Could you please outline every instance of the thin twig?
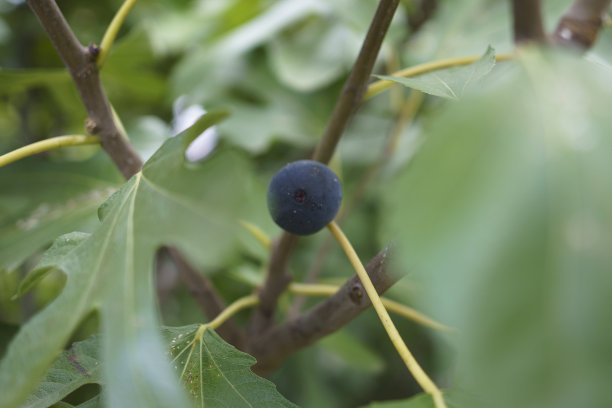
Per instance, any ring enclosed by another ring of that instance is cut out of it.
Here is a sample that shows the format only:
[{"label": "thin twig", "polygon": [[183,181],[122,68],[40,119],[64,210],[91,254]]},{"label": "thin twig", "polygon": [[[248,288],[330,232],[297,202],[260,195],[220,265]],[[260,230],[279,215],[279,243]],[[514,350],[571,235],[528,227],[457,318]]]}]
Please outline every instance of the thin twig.
[{"label": "thin twig", "polygon": [[[381,0],[379,4],[365,38],[361,49],[333,110],[326,129],[313,155],[313,160],[327,163],[331,158],[346,126],[350,118],[361,103],[383,40],[400,0]],[[285,232],[281,236],[271,254],[269,267],[265,283],[260,292],[261,303],[254,311],[248,329],[250,335],[262,332],[271,325],[274,312],[278,298],[286,288],[291,279],[287,266],[291,253],[297,242],[298,237]]]},{"label": "thin twig", "polygon": [[240,298],[234,302],[226,308],[216,317],[211,321],[205,325],[219,332],[220,327],[228,323],[230,318],[240,311],[253,306],[259,303],[260,299],[257,295],[247,295],[247,296]]},{"label": "thin twig", "polygon": [[[216,318],[226,309],[226,305],[215,289],[211,281],[196,270],[175,247],[166,247],[167,252],[174,260],[180,278],[186,286],[194,299],[198,304],[203,312],[210,321]],[[228,320],[215,331],[229,343],[237,347],[241,346],[243,338],[241,329],[232,321]]]},{"label": "thin twig", "polygon": [[266,279],[259,293],[260,299],[260,303],[258,307],[254,309],[251,319],[247,328],[248,336],[252,338],[261,333],[271,325],[274,312],[278,298],[283,292],[291,281],[291,275],[287,267],[290,256],[298,241],[298,237],[285,231],[278,240],[272,245],[272,249],[270,255],[270,262]]},{"label": "thin twig", "polygon": [[603,25],[605,13],[609,10],[611,0],[575,0],[567,12],[561,18],[555,31],[551,37],[552,42],[558,45],[573,47],[585,51],[593,46],[597,38],[599,31]]},{"label": "thin twig", "polygon": [[[364,291],[358,276],[354,275],[332,296],[293,320],[279,326],[275,326],[250,342],[247,350],[259,361],[253,368],[254,372],[263,375],[275,369],[283,360],[296,351],[313,343],[323,337],[340,329],[369,307],[371,303]],[[387,267],[390,250],[387,246],[377,254],[365,267],[378,293],[383,293],[397,281],[397,277],[388,274]]]},{"label": "thin twig", "polygon": [[[327,237],[321,246],[313,262],[306,275],[304,282],[310,284],[311,284],[316,282],[325,262],[326,258],[333,246],[334,242],[332,237]],[[302,295],[298,295],[294,300],[286,314],[286,320],[293,320],[299,315],[306,301],[306,297]]]},{"label": "thin twig", "polygon": [[538,43],[542,43],[547,42],[542,19],[540,0],[512,0],[514,39],[515,43],[533,42]]},{"label": "thin twig", "polygon": [[313,160],[328,163],[331,158],[340,139],[352,115],[360,105],[370,79],[374,64],[387,31],[400,0],[381,0],[372,21],[358,57],[348,78],[343,88],[329,120],[321,141],[318,145],[313,156]]},{"label": "thin twig", "polygon": [[130,177],[139,171],[142,165],[142,161],[130,143],[122,137],[114,121],[110,105],[100,81],[99,74],[96,64],[96,54],[80,44],[65,19],[54,0],[27,0],[28,5],[37,17],[67,68],[78,90],[89,116],[85,127],[89,133],[100,136],[102,146],[126,178]]}]

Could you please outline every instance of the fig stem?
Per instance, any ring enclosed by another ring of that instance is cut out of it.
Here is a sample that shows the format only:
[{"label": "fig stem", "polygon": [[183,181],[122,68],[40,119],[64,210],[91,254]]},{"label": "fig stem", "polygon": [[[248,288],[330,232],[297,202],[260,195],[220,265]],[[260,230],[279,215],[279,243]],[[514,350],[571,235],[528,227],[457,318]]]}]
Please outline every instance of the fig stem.
[{"label": "fig stem", "polygon": [[423,390],[432,396],[436,408],[447,408],[440,390],[420,366],[404,342],[390,317],[364,267],[350,242],[336,223],[333,221],[327,225],[331,233],[341,246],[355,270],[374,308],[390,339],[406,366]]},{"label": "fig stem", "polygon": [[100,139],[98,136],[70,135],[60,136],[47,139],[30,144],[14,150],[0,156],[0,167],[33,155],[39,153],[58,148],[70,146],[75,146],[96,144],[100,144]]}]

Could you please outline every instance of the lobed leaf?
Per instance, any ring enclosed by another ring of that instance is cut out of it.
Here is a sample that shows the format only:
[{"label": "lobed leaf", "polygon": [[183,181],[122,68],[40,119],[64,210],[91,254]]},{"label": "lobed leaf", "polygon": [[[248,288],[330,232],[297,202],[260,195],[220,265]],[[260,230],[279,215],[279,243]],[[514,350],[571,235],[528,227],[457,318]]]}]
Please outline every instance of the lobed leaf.
[{"label": "lobed leaf", "polygon": [[246,158],[234,151],[219,151],[197,165],[184,162],[184,134],[167,141],[145,165],[142,171],[130,179],[111,199],[106,207],[99,227],[87,238],[75,245],[63,237],[58,240],[39,268],[32,271],[34,275],[42,274],[41,269],[57,268],[67,275],[65,287],[56,299],[24,325],[9,346],[0,366],[0,390],[10,390],[0,401],[0,407],[17,407],[29,395],[59,353],[79,322],[94,310],[99,310],[102,322],[104,343],[101,359],[105,362],[103,372],[108,391],[104,398],[111,407],[146,407],[189,406],[188,402],[165,358],[163,344],[159,335],[152,275],[154,256],[160,246],[167,244],[177,246],[199,268],[221,265],[233,251],[240,231],[237,219],[248,219],[251,212],[263,212],[263,191],[249,175],[253,173]]},{"label": "lobed leaf", "polygon": [[224,341],[211,329],[199,330],[202,326],[196,325],[179,328],[165,328],[165,335],[170,345],[169,355],[173,358],[172,363],[183,385],[198,406],[210,408],[223,407],[296,407],[296,405],[287,400],[276,390],[276,386],[271,382],[257,376],[251,372],[250,368],[256,361],[253,357],[238,350]]},{"label": "lobed leaf", "polygon": [[86,384],[101,382],[101,362],[99,358],[100,348],[100,338],[97,334],[85,340],[74,344],[69,349],[62,353],[49,369],[41,381],[37,389],[27,399],[22,408],[43,408],[48,407],[58,402],[73,391]]},{"label": "lobed leaf", "polygon": [[79,163],[42,163],[32,159],[0,169],[0,190],[2,194],[0,205],[0,265],[10,270],[18,266],[28,257],[51,243],[58,236],[75,230],[90,231],[96,227],[96,209],[119,185],[120,176],[109,160],[97,156],[85,162]]}]

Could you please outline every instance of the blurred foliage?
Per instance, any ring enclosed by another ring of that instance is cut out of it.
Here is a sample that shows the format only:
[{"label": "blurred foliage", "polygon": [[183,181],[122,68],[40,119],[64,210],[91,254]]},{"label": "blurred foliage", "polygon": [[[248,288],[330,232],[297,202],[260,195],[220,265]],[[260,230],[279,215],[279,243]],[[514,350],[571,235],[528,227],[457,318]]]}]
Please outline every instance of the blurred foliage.
[{"label": "blurred foliage", "polygon": [[[585,57],[528,51],[517,61],[480,65],[488,74],[458,101],[426,96],[412,121],[396,127],[407,91],[399,85],[365,103],[347,129],[332,165],[342,177],[345,198],[342,226],[364,262],[392,239],[398,243],[396,268],[406,275],[388,294],[460,330],[460,335],[440,335],[395,318],[401,333],[427,372],[444,388],[454,388],[450,406],[541,407],[608,406],[607,385],[612,376],[611,331],[606,319],[610,309],[612,205],[610,122],[607,100],[611,94],[612,34],[604,28],[597,44]],[[108,96],[136,146],[156,181],[200,209],[197,216],[180,211],[154,193],[134,211],[140,222],[138,243],[146,242],[146,250],[133,252],[139,273],[127,274],[143,292],[154,293],[150,270],[155,245],[180,242],[190,260],[211,277],[227,302],[250,293],[264,274],[268,252],[234,222],[243,217],[274,237],[280,232],[268,216],[263,198],[269,177],[287,162],[311,156],[362,41],[377,0],[154,0],[135,4],[101,73]],[[61,334],[45,358],[52,359],[71,341],[85,338],[100,330],[88,311],[108,302],[100,323],[116,335],[101,352],[110,365],[106,372],[113,407],[148,400],[149,396],[125,389],[121,375],[128,365],[147,371],[159,385],[165,378],[160,337],[129,338],[119,328],[121,302],[142,299],[128,294],[115,304],[108,300],[129,287],[111,266],[119,263],[118,249],[101,262],[94,241],[107,239],[109,220],[118,219],[117,197],[135,198],[128,191],[133,179],[105,204],[106,224],[98,220],[98,207],[123,184],[120,176],[104,153],[92,147],[49,152],[0,169],[0,356],[21,323],[38,324],[61,305],[62,297],[83,295],[62,273],[50,272],[25,296],[13,299],[23,278],[34,270],[43,252],[59,236],[73,232],[90,255],[67,257],[49,250],[40,262],[77,273],[79,263],[113,269],[107,275],[80,271],[84,283],[97,276],[104,285],[77,307],[70,304],[48,324]],[[397,357],[374,314],[369,310],[341,331],[290,357],[271,378],[282,395],[301,406],[352,407],[392,399],[394,405],[375,404],[371,406],[429,407],[432,402],[420,390]],[[0,153],[51,136],[84,132],[85,110],[51,43],[22,0],[0,0]],[[374,71],[380,75],[434,59],[483,54],[490,45],[500,54],[513,50],[509,2],[492,0],[440,1],[430,18],[414,33],[409,23],[422,1],[404,0],[398,11]],[[216,151],[200,164],[185,164],[179,139],[172,139],[161,152],[152,153],[183,127],[179,112],[196,103],[207,110],[226,108],[232,114],[217,126],[220,137]],[[149,335],[160,314],[162,323],[183,326],[205,319],[170,267],[158,269],[159,307],[148,297],[132,316],[144,317]],[[302,239],[290,264],[296,280],[342,281],[353,274],[345,257],[324,232]],[[121,0],[86,2],[63,0],[59,5],[82,44],[99,43]],[[544,0],[545,25],[550,31],[572,0]],[[75,389],[60,406],[103,406],[90,390]],[[439,72],[445,83],[462,88],[474,67]],[[81,371],[66,352],[55,364],[66,364],[72,375]],[[295,297],[282,296],[280,318],[284,318]],[[409,85],[428,91],[428,77],[414,79]],[[8,375],[18,377],[22,361],[14,360]],[[174,384],[164,398],[182,394]],[[20,379],[34,387],[39,378]],[[305,310],[320,299],[306,299]],[[243,313],[236,320],[243,324],[249,314]],[[43,347],[29,359],[40,359]]]},{"label": "blurred foliage", "polygon": [[[458,384],[488,397],[481,406],[600,406],[608,394],[601,384],[612,376],[612,353],[601,346],[612,341],[612,328],[602,323],[610,307],[608,293],[612,286],[610,245],[612,241],[612,184],[609,180],[612,146],[607,135],[612,124],[604,102],[612,91],[608,84],[611,70],[574,57],[524,51],[520,62],[482,92],[460,104],[447,105],[429,129],[429,136],[408,172],[398,173],[385,197],[387,234],[400,236],[400,264],[412,265],[412,278],[422,283],[418,301],[428,312],[462,331],[457,353],[461,357]],[[518,394],[509,384],[522,390]]]}]

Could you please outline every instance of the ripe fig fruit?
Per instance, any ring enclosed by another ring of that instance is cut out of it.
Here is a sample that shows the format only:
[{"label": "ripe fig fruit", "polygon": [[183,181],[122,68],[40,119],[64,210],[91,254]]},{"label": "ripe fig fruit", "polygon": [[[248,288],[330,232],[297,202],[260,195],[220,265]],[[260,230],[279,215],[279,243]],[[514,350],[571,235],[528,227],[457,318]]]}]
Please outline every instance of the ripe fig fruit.
[{"label": "ripe fig fruit", "polygon": [[269,211],[273,219],[280,227],[289,232],[298,235],[310,235],[320,230],[333,220],[339,209],[342,198],[342,190],[340,181],[336,174],[325,165],[316,161],[306,160],[300,160],[286,165],[274,175],[270,183],[267,194],[267,202]]}]

